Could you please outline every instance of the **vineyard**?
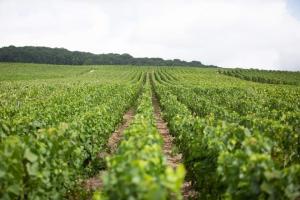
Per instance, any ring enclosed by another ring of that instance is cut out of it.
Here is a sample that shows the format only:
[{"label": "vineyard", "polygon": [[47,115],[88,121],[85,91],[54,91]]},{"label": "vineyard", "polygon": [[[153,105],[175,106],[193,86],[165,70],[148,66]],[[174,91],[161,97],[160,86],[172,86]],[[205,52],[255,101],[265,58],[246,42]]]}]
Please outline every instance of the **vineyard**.
[{"label": "vineyard", "polygon": [[235,69],[233,70],[219,70],[219,73],[223,73],[223,74],[231,76],[250,81],[265,83],[276,84],[280,84],[299,85],[300,83],[300,72],[295,72],[275,71],[270,71],[254,69]]},{"label": "vineyard", "polygon": [[0,199],[36,200],[41,199],[151,199],[237,199],[300,200],[300,73],[253,70],[226,70],[214,68],[168,67],[106,66],[80,66],[1,63],[0,68]]}]

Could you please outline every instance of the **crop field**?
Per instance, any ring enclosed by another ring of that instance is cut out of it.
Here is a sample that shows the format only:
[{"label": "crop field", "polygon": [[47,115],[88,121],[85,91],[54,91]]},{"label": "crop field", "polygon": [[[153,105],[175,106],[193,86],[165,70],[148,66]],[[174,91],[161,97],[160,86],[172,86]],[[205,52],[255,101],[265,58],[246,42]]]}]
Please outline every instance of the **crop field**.
[{"label": "crop field", "polygon": [[128,199],[132,200],[147,199],[237,199],[300,200],[300,72],[284,72],[252,70],[185,67],[105,66],[94,65],[80,66],[12,63],[0,63],[0,199],[38,200],[49,199]]}]

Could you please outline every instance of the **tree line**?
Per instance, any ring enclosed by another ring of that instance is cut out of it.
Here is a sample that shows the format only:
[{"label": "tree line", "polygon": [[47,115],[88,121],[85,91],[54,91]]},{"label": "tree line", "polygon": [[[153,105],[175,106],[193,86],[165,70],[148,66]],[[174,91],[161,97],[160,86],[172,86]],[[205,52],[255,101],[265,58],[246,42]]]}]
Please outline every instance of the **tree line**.
[{"label": "tree line", "polygon": [[107,53],[109,54],[95,54],[86,52],[74,51],[70,51],[66,49],[62,48],[35,47],[31,46],[19,47],[11,46],[0,48],[0,62],[18,62],[33,63],[56,64],[81,65],[127,65],[150,66],[182,66],[205,67],[217,67],[215,66],[202,64],[200,61],[193,61],[189,62],[185,61],[179,59],[167,60],[160,58],[150,58],[146,57],[142,58],[136,58],[127,53],[123,54]]}]

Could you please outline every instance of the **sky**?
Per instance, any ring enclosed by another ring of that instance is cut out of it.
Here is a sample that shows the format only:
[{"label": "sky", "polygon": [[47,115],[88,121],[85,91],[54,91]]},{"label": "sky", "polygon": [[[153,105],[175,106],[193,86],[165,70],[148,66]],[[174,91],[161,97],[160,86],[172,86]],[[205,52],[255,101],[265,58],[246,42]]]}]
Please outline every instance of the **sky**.
[{"label": "sky", "polygon": [[56,0],[0,0],[0,46],[36,46],[63,47],[68,49],[98,53],[128,53],[136,57],[161,57],[167,59],[177,58],[189,61],[198,60],[205,64],[211,64],[223,67],[233,67],[284,70],[300,70],[300,0],[181,0]]}]

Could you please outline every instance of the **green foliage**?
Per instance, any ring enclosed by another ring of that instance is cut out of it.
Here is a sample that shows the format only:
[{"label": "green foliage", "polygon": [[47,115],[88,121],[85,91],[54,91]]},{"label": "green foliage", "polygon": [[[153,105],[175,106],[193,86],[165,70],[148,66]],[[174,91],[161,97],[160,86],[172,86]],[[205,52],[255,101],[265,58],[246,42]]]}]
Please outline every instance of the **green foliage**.
[{"label": "green foliage", "polygon": [[52,128],[46,130],[42,130],[37,133],[35,138],[30,136],[25,136],[21,138],[17,136],[11,136],[1,143],[0,148],[0,156],[1,160],[0,169],[1,173],[0,178],[0,186],[1,190],[0,195],[1,199],[14,199],[18,198],[25,199],[61,199],[63,194],[67,193],[67,188],[73,187],[76,183],[75,178],[82,167],[83,155],[83,150],[76,140],[78,136],[68,128],[67,124],[62,124],[58,129]]},{"label": "green foliage", "polygon": [[233,69],[231,70],[219,70],[220,73],[242,79],[250,81],[263,83],[274,84],[282,84],[295,85],[299,85],[300,83],[300,73],[298,72],[273,71],[271,69],[270,71],[253,69]]},{"label": "green foliage", "polygon": [[[136,96],[142,79],[138,78],[136,84],[113,84],[105,85],[90,80],[74,82],[70,81],[58,83],[47,82],[47,84],[31,83],[22,82],[24,90],[20,90],[20,84],[8,82],[1,86],[1,90],[5,91],[1,97],[0,116],[0,132],[1,136],[0,149],[0,199],[61,199],[66,197],[71,190],[77,188],[83,178],[96,172],[101,165],[101,160],[97,163],[98,154],[105,149],[108,137],[122,120],[123,113],[127,110]],[[13,88],[10,92],[9,88]]]},{"label": "green foliage", "polygon": [[[152,78],[164,112],[164,116],[184,157],[184,163],[187,169],[187,177],[193,181],[193,185],[200,193],[201,199],[295,199],[299,196],[300,184],[298,171],[299,165],[298,149],[299,143],[297,132],[299,125],[295,117],[286,117],[298,115],[299,105],[292,102],[299,96],[298,89],[278,90],[264,88],[264,90],[257,89],[256,94],[263,92],[264,99],[257,100],[257,96],[252,98],[251,93],[240,88],[216,88],[212,87],[202,88],[191,86],[175,84],[174,80],[159,71]],[[268,103],[268,98],[273,100],[272,104]],[[286,188],[292,188],[290,192],[286,192]],[[277,117],[284,113],[284,117]],[[285,97],[285,101],[280,100]]]},{"label": "green foliage", "polygon": [[104,179],[104,196],[110,199],[182,199],[180,190],[182,185],[185,173],[184,167],[180,165],[174,171],[171,167],[167,167],[165,158],[162,151],[162,139],[155,127],[153,113],[153,108],[151,100],[151,91],[149,85],[146,84],[144,91],[138,102],[137,114],[136,115],[133,124],[125,131],[123,139],[115,155],[114,155],[108,159],[108,171]]},{"label": "green foliage", "polygon": [[[158,67],[93,66],[66,66],[23,64],[7,64],[0,64],[0,199],[63,199],[80,187],[81,180],[108,166],[107,173],[104,178],[104,185],[101,191],[94,192],[93,199],[182,199],[180,192],[186,169],[186,177],[200,194],[199,199],[299,199],[300,193],[300,90],[298,85],[278,84],[264,84],[239,79],[219,73],[216,69],[207,69],[171,67],[166,68]],[[155,127],[149,80],[149,75],[155,92],[163,109],[163,116],[167,122],[179,152],[183,155],[183,165],[174,170],[168,167],[162,149],[162,139]],[[127,129],[116,153],[107,159],[99,158],[99,153],[105,151],[108,138],[122,120],[123,114],[142,92],[137,101],[138,108],[134,121]],[[256,75],[276,79],[279,75],[275,72],[254,71]],[[297,73],[280,72],[283,79],[297,80]],[[129,55],[124,55],[124,59],[129,59]]]}]

